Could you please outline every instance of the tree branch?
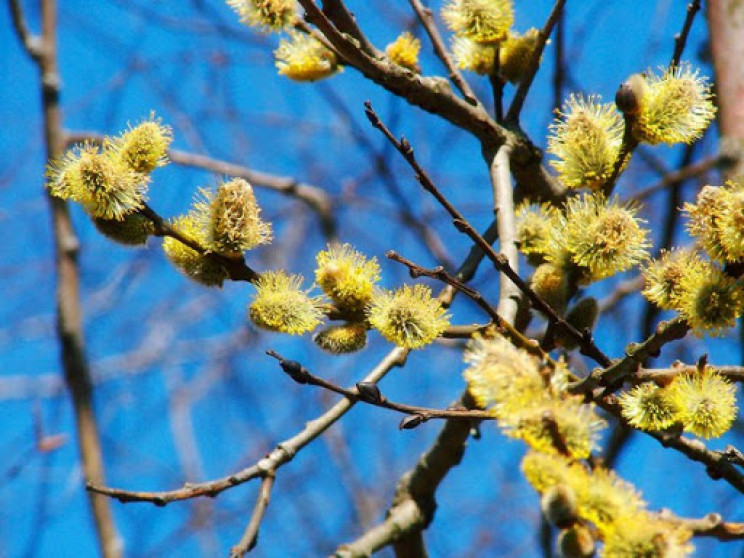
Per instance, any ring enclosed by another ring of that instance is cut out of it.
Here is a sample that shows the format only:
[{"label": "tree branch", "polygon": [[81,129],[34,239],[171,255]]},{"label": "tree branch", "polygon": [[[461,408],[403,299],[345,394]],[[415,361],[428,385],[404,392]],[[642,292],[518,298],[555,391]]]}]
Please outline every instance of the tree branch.
[{"label": "tree branch", "polygon": [[507,141],[513,142],[515,163],[511,167],[518,181],[534,195],[548,199],[557,199],[565,193],[564,187],[541,166],[542,154],[521,133],[510,131],[494,122],[481,106],[474,106],[453,94],[448,83],[441,78],[423,77],[389,61],[385,57],[375,58],[358,49],[355,40],[340,32],[318,7],[313,0],[298,0],[306,12],[307,19],[318,28],[349,65],[357,69],[367,78],[414,105],[442,117],[458,127],[470,132],[484,144],[498,146]]},{"label": "tree branch", "polygon": [[539,68],[540,62],[544,48],[552,31],[559,19],[566,0],[557,0],[545,24],[539,32],[534,51],[508,110],[505,119],[506,122],[511,125],[517,125],[519,121],[519,117],[528,93],[534,78]]},{"label": "tree branch", "polygon": [[408,0],[411,6],[417,15],[431,41],[434,52],[444,65],[449,73],[448,77],[455,85],[459,89],[466,101],[473,105],[479,105],[479,100],[459,70],[454,64],[433,18],[432,10],[421,3],[420,0]]},{"label": "tree branch", "polygon": [[320,387],[343,396],[355,403],[360,401],[371,405],[396,411],[414,417],[418,417],[418,421],[403,420],[400,427],[409,429],[422,423],[432,419],[481,420],[494,420],[495,416],[491,412],[478,410],[471,410],[459,408],[435,409],[398,403],[389,400],[382,395],[377,385],[367,382],[359,382],[351,389],[344,388],[330,381],[314,375],[298,362],[285,359],[277,351],[267,350],[267,354],[278,360],[283,371],[297,383]]},{"label": "tree branch", "polygon": [[604,367],[610,366],[611,361],[595,344],[590,332],[580,332],[559,315],[526,283],[512,267],[504,254],[499,254],[485,241],[465,218],[449,201],[440,191],[425,171],[418,163],[415,157],[413,149],[405,137],[398,141],[373,110],[369,102],[365,102],[366,113],[372,125],[383,133],[383,134],[410,165],[415,174],[416,178],[423,188],[433,196],[452,218],[453,224],[457,230],[466,235],[478,246],[482,249],[497,271],[506,275],[527,297],[535,308],[544,313],[550,322],[560,326],[572,337],[576,339],[582,353],[592,358]]},{"label": "tree branch", "polygon": [[[78,447],[85,482],[104,482],[104,462],[98,425],[94,410],[93,391],[89,368],[85,353],[80,302],[80,281],[77,257],[79,245],[66,202],[47,193],[53,227],[57,280],[56,302],[57,306],[57,335],[60,341],[61,361],[66,385],[70,393],[75,417]],[[15,30],[24,47],[35,63],[39,71],[44,133],[47,160],[52,160],[62,154],[64,147],[60,101],[60,81],[57,58],[57,6],[55,0],[41,0],[41,37],[33,35],[27,26],[18,0],[10,0],[11,13]],[[95,494],[88,494],[88,502],[92,513],[101,554],[106,558],[115,558],[121,555],[121,542],[115,528],[108,500]]]},{"label": "tree branch", "polygon": [[[253,186],[278,192],[285,195],[296,198],[306,204],[318,214],[324,235],[330,239],[336,238],[337,225],[332,202],[327,193],[319,187],[302,182],[291,177],[276,175],[251,169],[245,166],[211,157],[182,150],[170,149],[167,154],[171,161],[182,166],[198,168],[224,175],[246,179]],[[66,133],[66,146],[87,141],[102,142],[105,136],[95,132],[78,131]]]},{"label": "tree branch", "polygon": [[259,528],[264,515],[270,501],[271,493],[275,479],[275,475],[273,471],[268,471],[263,478],[261,484],[255,506],[248,525],[243,534],[240,540],[230,551],[230,558],[240,558],[254,548],[257,543]]}]

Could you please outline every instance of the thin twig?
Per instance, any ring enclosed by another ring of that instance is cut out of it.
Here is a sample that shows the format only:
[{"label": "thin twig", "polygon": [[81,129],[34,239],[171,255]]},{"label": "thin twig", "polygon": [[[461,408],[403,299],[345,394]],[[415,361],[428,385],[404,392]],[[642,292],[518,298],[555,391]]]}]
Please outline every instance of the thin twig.
[{"label": "thin twig", "polygon": [[712,169],[718,168],[730,162],[730,158],[723,154],[719,154],[704,159],[695,163],[685,166],[677,170],[666,173],[658,182],[639,191],[633,194],[631,199],[637,201],[642,201],[659,191],[665,189],[678,183],[701,175]]},{"label": "thin twig", "polygon": [[247,265],[242,257],[231,258],[209,250],[203,247],[197,242],[182,233],[172,226],[146,204],[139,212],[139,213],[146,217],[152,222],[155,227],[155,234],[159,236],[168,236],[177,240],[205,257],[214,261],[224,268],[231,280],[236,281],[245,281],[254,283],[260,278],[260,274]]},{"label": "thin twig", "polygon": [[[652,381],[665,384],[677,375],[691,373],[697,370],[697,365],[681,365],[679,366],[673,366],[669,368],[640,368],[633,376],[633,381],[645,382]],[[744,367],[740,366],[713,366],[716,372],[734,382],[744,382]]]},{"label": "thin twig", "polygon": [[469,103],[475,105],[479,104],[477,97],[470,86],[452,60],[434,20],[432,10],[424,5],[418,0],[409,0],[410,5],[416,13],[431,41],[435,53],[449,72],[448,76]]},{"label": "thin twig", "polygon": [[[360,383],[355,387],[350,389],[341,387],[334,383],[314,375],[298,362],[287,360],[275,351],[269,349],[266,353],[279,361],[282,368],[292,379],[301,384],[317,386],[341,395],[354,402],[360,401],[375,406],[399,412],[408,415],[420,416],[422,422],[433,419],[484,420],[494,420],[495,416],[491,412],[478,410],[456,409],[435,409],[398,403],[389,400],[382,395],[376,385],[365,383]],[[374,393],[369,394],[373,389]]]},{"label": "thin twig", "polygon": [[679,65],[695,16],[702,6],[700,0],[694,0],[687,5],[685,21],[681,32],[675,36],[674,40],[675,46],[673,54],[669,66],[669,70],[675,70]]},{"label": "thin twig", "polygon": [[26,22],[21,5],[19,0],[10,0],[11,15],[14,28],[22,45],[28,54],[37,64],[40,62],[43,52],[43,46],[41,37],[32,33]]},{"label": "thin twig", "polygon": [[494,109],[494,117],[497,123],[502,123],[504,118],[503,113],[503,93],[506,82],[504,78],[500,74],[500,44],[497,43],[494,47],[494,63],[489,76],[489,81],[491,86]]},{"label": "thin twig", "polygon": [[[182,166],[198,168],[227,176],[242,178],[249,182],[254,186],[278,192],[288,196],[296,198],[306,204],[318,214],[323,232],[328,238],[334,238],[336,233],[337,225],[332,202],[327,193],[320,188],[297,180],[295,178],[277,175],[251,169],[245,166],[204,155],[182,150],[170,149],[167,154],[171,161]],[[87,141],[102,142],[105,136],[96,132],[80,131],[66,132],[66,143],[68,147],[73,144]]]},{"label": "thin twig", "polygon": [[626,357],[616,362],[603,370],[598,369],[581,381],[569,386],[568,390],[575,394],[586,394],[598,387],[606,387],[615,385],[637,370],[640,365],[649,357],[658,355],[662,347],[670,342],[684,337],[689,330],[689,326],[683,318],[677,318],[668,322],[663,322],[658,325],[655,333],[643,342],[636,344],[631,342],[626,349]]},{"label": "thin twig", "polygon": [[566,0],[557,0],[545,24],[539,32],[534,51],[518,87],[505,118],[506,122],[513,125],[518,123],[520,114],[528,93],[539,67],[543,51],[550,35],[560,16]]},{"label": "thin twig", "polygon": [[230,558],[240,558],[254,548],[257,543],[259,528],[262,520],[270,501],[271,494],[275,479],[275,475],[273,471],[267,471],[262,480],[254,508],[249,522],[239,542],[230,550]]},{"label": "thin twig", "polygon": [[612,310],[623,300],[630,295],[637,294],[644,286],[645,280],[642,275],[638,275],[616,285],[612,292],[598,302],[598,314],[601,315]]},{"label": "thin twig", "polygon": [[434,183],[415,158],[413,149],[405,137],[398,141],[380,119],[371,106],[370,102],[365,102],[367,116],[374,127],[379,129],[404,158],[415,172],[416,178],[424,189],[432,195],[452,217],[454,226],[461,232],[465,234],[478,246],[482,249],[497,271],[505,274],[527,297],[535,308],[547,315],[549,321],[564,328],[567,333],[577,341],[582,353],[592,358],[604,367],[610,366],[611,361],[596,345],[589,331],[582,333],[566,321],[527,284],[514,270],[505,256],[496,252],[478,233],[464,217],[439,190]]},{"label": "thin twig", "polygon": [[[98,422],[94,409],[92,380],[85,350],[80,297],[80,276],[78,262],[79,243],[66,202],[47,194],[52,218],[57,283],[56,296],[57,313],[56,330],[60,343],[60,357],[66,385],[72,400],[82,473],[86,482],[105,482],[104,461]],[[58,27],[56,0],[41,0],[41,36],[34,35],[29,31],[18,0],[11,0],[10,4],[14,27],[23,45],[39,70],[44,135],[47,160],[52,160],[61,155],[64,149],[64,140],[60,100],[61,84],[58,67],[57,27]],[[118,558],[122,551],[120,539],[115,527],[109,501],[95,494],[89,494],[88,498],[101,555],[105,558]]]},{"label": "thin twig", "polygon": [[565,11],[561,10],[555,30],[554,60],[553,77],[553,107],[555,111],[560,110],[563,100],[563,85],[567,69],[564,60],[564,51]]},{"label": "thin twig", "polygon": [[612,173],[602,185],[601,189],[604,194],[609,197],[613,190],[617,180],[622,171],[627,165],[639,143],[633,132],[633,127],[637,116],[628,112],[623,114],[624,120],[624,131],[621,146],[614,164]]}]

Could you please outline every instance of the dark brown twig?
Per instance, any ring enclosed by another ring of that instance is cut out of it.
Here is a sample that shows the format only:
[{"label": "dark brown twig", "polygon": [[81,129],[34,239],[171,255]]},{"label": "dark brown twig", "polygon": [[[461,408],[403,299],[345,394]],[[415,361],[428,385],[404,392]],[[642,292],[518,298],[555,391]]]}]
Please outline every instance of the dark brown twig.
[{"label": "dark brown twig", "polygon": [[423,188],[432,195],[449,214],[452,218],[454,226],[461,232],[467,235],[476,245],[480,247],[496,269],[507,276],[528,298],[534,307],[544,313],[549,321],[564,328],[570,336],[578,342],[582,353],[592,358],[604,367],[610,366],[611,361],[595,344],[590,332],[580,332],[560,316],[515,272],[504,255],[498,253],[485,241],[465,218],[438,189],[426,172],[418,163],[414,155],[413,149],[405,138],[398,141],[380,119],[372,108],[371,103],[365,101],[366,115],[375,129],[379,129],[404,158],[415,172],[416,178]]},{"label": "dark brown twig", "polygon": [[168,236],[175,239],[204,256],[214,261],[224,268],[230,278],[234,281],[245,281],[254,283],[259,279],[260,275],[246,264],[242,257],[234,258],[230,258],[221,254],[213,252],[203,247],[197,242],[182,233],[172,226],[147,205],[145,204],[144,208],[140,210],[140,213],[151,221],[155,227],[155,234],[158,236]]},{"label": "dark brown twig", "polygon": [[375,406],[388,409],[412,416],[421,417],[417,424],[433,419],[488,420],[495,420],[494,414],[488,411],[460,409],[435,409],[398,403],[390,401],[381,394],[378,387],[374,384],[360,382],[353,388],[347,389],[314,375],[298,362],[285,359],[275,351],[267,349],[266,354],[278,360],[285,373],[298,383],[316,386],[341,395],[354,402],[360,401]]},{"label": "dark brown twig", "polygon": [[544,48],[553,29],[557,22],[565,4],[565,0],[557,0],[545,24],[539,32],[535,48],[526,70],[520,82],[514,97],[505,117],[505,122],[511,126],[518,124],[520,114],[528,93],[539,67]]},{"label": "dark brown twig", "polygon": [[677,318],[668,322],[663,322],[658,325],[655,333],[643,342],[637,344],[631,343],[626,349],[626,356],[603,370],[598,369],[581,381],[569,387],[570,392],[576,394],[586,394],[598,387],[606,387],[615,385],[637,370],[640,365],[651,356],[657,356],[663,346],[670,342],[684,337],[689,330],[689,326],[683,318]]},{"label": "dark brown twig", "polygon": [[686,10],[686,15],[682,30],[682,31],[674,37],[675,48],[669,66],[669,70],[675,70],[679,65],[695,16],[702,6],[700,0],[694,0],[688,4]]},{"label": "dark brown twig", "polygon": [[409,0],[410,5],[416,13],[430,40],[435,53],[445,66],[449,73],[448,77],[460,91],[468,102],[474,105],[480,104],[477,97],[454,63],[449,55],[444,42],[436,26],[431,9],[425,6],[418,0]]}]

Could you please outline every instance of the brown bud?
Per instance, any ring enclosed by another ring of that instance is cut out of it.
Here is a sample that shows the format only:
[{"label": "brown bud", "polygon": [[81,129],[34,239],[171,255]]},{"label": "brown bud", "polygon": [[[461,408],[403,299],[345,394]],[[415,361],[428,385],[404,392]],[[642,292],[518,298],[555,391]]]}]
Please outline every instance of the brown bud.
[{"label": "brown bud", "polygon": [[595,551],[595,541],[589,529],[585,525],[577,524],[569,528],[562,530],[558,536],[557,543],[560,555],[566,558],[589,558],[593,556]]},{"label": "brown bud", "polygon": [[418,414],[415,414],[404,417],[399,424],[399,429],[413,429],[417,427],[425,421],[424,417]]},{"label": "brown bud", "polygon": [[376,403],[381,402],[382,396],[378,386],[372,382],[358,382],[356,385],[359,395],[359,399],[365,402],[372,403]]},{"label": "brown bud", "polygon": [[551,524],[559,528],[566,528],[573,524],[577,519],[576,512],[576,504],[573,490],[567,486],[563,485],[557,485],[548,489],[541,497],[541,509],[547,521]]},{"label": "brown bud", "polygon": [[648,89],[648,85],[645,78],[640,74],[632,74],[618,89],[615,99],[616,104],[619,110],[627,115],[632,115],[637,113],[640,109],[644,97]]}]

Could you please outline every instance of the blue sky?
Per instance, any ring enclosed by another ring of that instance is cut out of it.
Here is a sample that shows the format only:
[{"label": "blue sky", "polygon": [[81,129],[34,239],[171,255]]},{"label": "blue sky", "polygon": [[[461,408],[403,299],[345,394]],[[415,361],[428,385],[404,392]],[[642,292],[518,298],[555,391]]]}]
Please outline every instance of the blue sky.
[{"label": "blue sky", "polygon": [[[475,140],[381,90],[350,69],[321,84],[296,84],[276,75],[271,54],[277,39],[252,33],[221,2],[69,1],[60,6],[59,56],[64,124],[68,129],[114,134],[154,111],[174,128],[175,146],[316,184],[332,195],[339,219],[339,238],[382,260],[391,247],[425,265],[437,263],[411,230],[402,229],[391,190],[400,189],[414,214],[436,230],[454,262],[462,259],[469,247],[363,116],[362,101],[370,99],[395,132],[409,137],[423,166],[480,229],[491,220],[488,180]],[[167,265],[156,241],[140,251],[116,246],[99,236],[78,207],[72,211],[82,245],[80,261],[87,351],[96,383],[96,399],[110,484],[131,488],[163,489],[227,474],[252,462],[328,407],[336,398],[290,382],[263,353],[268,347],[302,361],[319,374],[352,385],[391,347],[377,336],[360,355],[336,359],[319,353],[307,337],[298,339],[257,332],[246,323],[245,310],[252,288],[242,283],[212,291],[190,282]],[[0,509],[0,556],[95,556],[95,540],[82,488],[70,402],[62,386],[54,324],[54,270],[48,212],[42,189],[44,161],[37,72],[12,34],[8,10],[0,10],[0,123],[0,353]],[[281,471],[261,535],[258,556],[319,555],[357,536],[364,504],[379,521],[399,477],[438,433],[432,422],[414,431],[397,432],[397,415],[359,406],[325,440],[319,440]],[[433,556],[530,555],[537,553],[537,497],[518,475],[518,462],[525,448],[485,425],[482,440],[471,443],[462,464],[441,485],[438,514],[426,535]],[[563,92],[599,93],[608,101],[628,74],[667,64],[684,15],[684,2],[568,2],[566,40],[569,79]],[[223,555],[241,537],[258,485],[246,485],[206,502],[177,503],[162,509],[143,505],[113,506],[128,556]],[[707,477],[701,468],[646,437],[635,435],[619,462],[619,472],[638,486],[654,508],[669,507],[681,515],[699,516],[714,510],[733,520],[742,519],[738,495]],[[257,195],[276,231],[275,244],[250,254],[250,263],[260,270],[281,267],[310,275],[315,253],[326,244],[315,217],[302,203],[262,189]],[[443,408],[462,390],[460,351],[448,346],[416,352],[381,385],[389,399]],[[219,176],[171,165],[154,173],[150,204],[166,217],[186,211],[197,188],[215,186]],[[528,101],[522,126],[541,147],[552,115],[552,49],[550,45]],[[384,9],[353,5],[372,42],[383,47],[412,19],[406,3],[383,3]],[[600,326],[598,342],[609,354],[619,356],[638,328],[638,296]],[[737,362],[736,341],[703,339],[668,348],[659,363],[709,352],[714,363]],[[657,179],[637,156],[618,186],[623,198]],[[518,31],[544,22],[550,2],[516,2]],[[34,426],[41,424],[45,434],[65,434],[68,442],[55,452],[41,453],[34,449]],[[705,40],[705,20],[698,16],[684,58],[697,62]],[[732,556],[744,547],[695,541],[703,555]],[[401,267],[381,260],[385,287],[408,281]],[[494,301],[498,284],[484,266],[473,283]],[[469,303],[454,306],[457,324],[484,320]],[[672,169],[679,157],[677,149],[657,148],[648,152]],[[387,181],[374,171],[374,156],[385,158],[395,178]],[[425,46],[424,73],[443,72]],[[32,29],[39,28],[35,2],[23,2]],[[709,444],[716,449],[742,440],[737,432]],[[714,129],[702,142],[698,157],[715,149]],[[653,205],[644,215],[655,234],[660,230]],[[488,84],[469,75],[476,90],[487,98]],[[612,281],[592,287],[599,297],[612,289]],[[684,195],[690,199],[698,185],[687,184]]]}]

